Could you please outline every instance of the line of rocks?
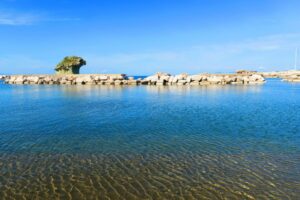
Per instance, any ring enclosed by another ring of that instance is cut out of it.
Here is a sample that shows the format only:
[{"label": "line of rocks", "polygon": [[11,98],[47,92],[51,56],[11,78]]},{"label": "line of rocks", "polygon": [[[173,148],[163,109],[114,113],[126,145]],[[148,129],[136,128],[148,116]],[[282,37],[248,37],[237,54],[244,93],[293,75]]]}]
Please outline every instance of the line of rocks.
[{"label": "line of rocks", "polygon": [[120,85],[124,84],[129,85],[136,85],[138,81],[139,80],[135,80],[132,78],[127,78],[127,76],[123,74],[88,74],[84,75],[85,74],[81,75],[18,75],[6,76],[4,79],[5,83],[10,84],[40,84],[51,85],[55,84],[60,85],[97,85],[95,84],[102,85]]},{"label": "line of rocks", "polygon": [[286,71],[280,71],[264,72],[258,72],[255,74],[259,74],[266,78],[276,78],[289,79],[289,77],[294,77],[299,75],[300,73],[300,71],[298,70],[288,70]]},{"label": "line of rocks", "polygon": [[290,76],[286,76],[282,79],[285,81],[292,82],[299,82],[300,84],[300,71],[298,74],[288,75]]},{"label": "line of rocks", "polygon": [[71,75],[20,75],[4,76],[3,78],[6,84],[46,84],[53,85],[51,84],[68,85],[141,85],[207,85],[211,85],[242,84],[260,84],[266,82],[262,75],[256,74],[245,75],[235,74],[201,74],[195,75],[181,74],[173,76],[167,73],[156,73],[155,75],[149,76],[143,79],[141,78],[135,79],[132,77],[128,77],[124,74],[93,74]]},{"label": "line of rocks", "polygon": [[281,71],[265,72],[257,72],[256,74],[262,75],[265,78],[279,78],[283,80],[283,81],[292,82],[300,82],[300,70],[288,70],[286,71]]},{"label": "line of rocks", "polygon": [[265,79],[260,75],[255,74],[251,75],[226,74],[201,74],[195,75],[181,74],[173,76],[169,74],[163,73],[158,73],[156,74],[148,77],[143,80],[142,79],[142,83],[152,85],[213,85],[242,84],[260,84],[265,82]]}]

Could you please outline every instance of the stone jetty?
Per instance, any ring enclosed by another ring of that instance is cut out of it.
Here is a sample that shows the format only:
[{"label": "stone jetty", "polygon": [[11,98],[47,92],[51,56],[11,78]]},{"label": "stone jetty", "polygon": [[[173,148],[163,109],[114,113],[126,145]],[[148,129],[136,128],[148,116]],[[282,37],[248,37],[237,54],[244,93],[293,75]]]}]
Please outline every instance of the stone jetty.
[{"label": "stone jetty", "polygon": [[293,82],[299,82],[300,84],[300,71],[298,71],[291,74],[288,74],[283,77],[282,77],[284,81]]},{"label": "stone jetty", "polygon": [[264,72],[256,72],[256,74],[260,74],[261,75],[265,78],[276,78],[289,79],[289,77],[291,77],[295,75],[296,75],[296,76],[300,74],[300,70],[288,70],[286,71],[280,71]]},{"label": "stone jetty", "polygon": [[294,82],[300,82],[300,70],[290,70],[286,71],[281,71],[265,72],[257,72],[254,74],[258,74],[264,77],[265,78],[279,78],[283,80],[283,81]]},{"label": "stone jetty", "polygon": [[140,78],[136,79],[133,77],[129,77],[124,74],[100,74],[60,75],[19,75],[3,76],[4,82],[8,84],[38,84],[51,85],[55,84],[60,85],[159,85],[176,85],[180,86],[185,85],[190,85],[194,86],[199,85],[217,85],[238,84],[242,85],[255,84],[261,84],[265,82],[265,80],[263,76],[259,74],[203,74],[189,75],[185,73],[177,75],[173,75],[166,73],[157,73],[144,79]]}]

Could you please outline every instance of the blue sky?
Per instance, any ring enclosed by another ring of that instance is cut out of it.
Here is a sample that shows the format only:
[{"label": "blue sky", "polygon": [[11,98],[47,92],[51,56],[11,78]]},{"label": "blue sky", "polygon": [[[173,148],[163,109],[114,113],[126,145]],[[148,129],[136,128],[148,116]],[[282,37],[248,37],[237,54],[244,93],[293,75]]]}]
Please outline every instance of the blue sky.
[{"label": "blue sky", "polygon": [[289,69],[294,66],[294,53],[296,46],[300,47],[300,0],[108,0],[40,0],[0,0],[0,74],[43,73],[53,73],[53,68],[64,56],[71,55],[81,56],[87,60],[87,66],[82,68],[82,73],[126,73],[132,75],[147,75],[160,71],[174,73],[186,72],[190,73],[211,72],[230,72],[240,69],[254,69],[263,71]]}]

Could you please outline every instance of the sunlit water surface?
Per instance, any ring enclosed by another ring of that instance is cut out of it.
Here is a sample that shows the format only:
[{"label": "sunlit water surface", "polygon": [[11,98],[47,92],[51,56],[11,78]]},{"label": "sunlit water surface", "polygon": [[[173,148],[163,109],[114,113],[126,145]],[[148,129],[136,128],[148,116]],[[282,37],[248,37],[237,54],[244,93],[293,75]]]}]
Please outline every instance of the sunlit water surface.
[{"label": "sunlit water surface", "polygon": [[56,86],[0,85],[0,199],[300,199],[300,85],[281,82],[277,80],[268,80],[267,84],[260,86],[215,86],[205,87],[197,86],[191,87],[123,86]]}]

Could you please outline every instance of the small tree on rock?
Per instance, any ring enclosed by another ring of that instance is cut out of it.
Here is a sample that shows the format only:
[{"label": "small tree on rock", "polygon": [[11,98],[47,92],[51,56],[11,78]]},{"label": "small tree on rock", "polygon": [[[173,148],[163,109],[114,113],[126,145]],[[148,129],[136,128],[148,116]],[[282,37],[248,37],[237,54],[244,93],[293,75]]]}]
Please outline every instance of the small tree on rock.
[{"label": "small tree on rock", "polygon": [[80,68],[85,65],[86,65],[86,61],[83,58],[75,56],[67,56],[56,66],[55,70],[57,74],[79,74]]}]

